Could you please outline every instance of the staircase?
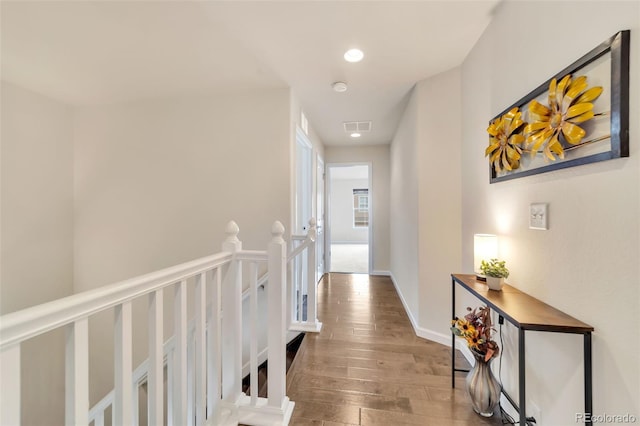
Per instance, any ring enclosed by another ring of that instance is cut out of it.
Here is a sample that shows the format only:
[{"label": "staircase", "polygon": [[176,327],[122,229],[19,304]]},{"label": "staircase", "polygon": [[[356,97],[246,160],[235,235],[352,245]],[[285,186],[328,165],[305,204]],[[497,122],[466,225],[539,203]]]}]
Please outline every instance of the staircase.
[{"label": "staircase", "polygon": [[[64,329],[66,337],[65,403],[65,424],[103,426],[111,418],[111,425],[138,425],[140,409],[138,405],[140,389],[147,395],[148,425],[198,426],[203,425],[287,425],[295,405],[286,395],[287,332],[318,331],[315,268],[315,220],[311,218],[308,235],[293,236],[288,249],[282,224],[275,222],[271,230],[272,238],[266,250],[244,250],[238,237],[239,227],[232,221],[226,227],[226,237],[220,253],[71,296],[0,317],[0,366],[3,372],[0,393],[0,425],[20,425],[20,349],[23,342],[55,329]],[[89,321],[92,316],[113,309],[114,349],[114,389],[93,407],[89,407]],[[132,364],[132,302],[141,300],[146,304],[149,322],[148,343],[148,358],[134,370]],[[172,336],[165,336],[164,294],[173,294]],[[266,293],[266,309],[259,309],[259,291],[263,287]],[[187,291],[194,293],[194,312],[187,309]],[[243,377],[248,374],[248,388],[243,387]],[[268,359],[264,370],[259,369],[264,357]],[[266,272],[258,279],[258,271],[266,266]],[[248,277],[243,278],[244,269],[249,271]],[[266,347],[258,346],[266,339]]]}]

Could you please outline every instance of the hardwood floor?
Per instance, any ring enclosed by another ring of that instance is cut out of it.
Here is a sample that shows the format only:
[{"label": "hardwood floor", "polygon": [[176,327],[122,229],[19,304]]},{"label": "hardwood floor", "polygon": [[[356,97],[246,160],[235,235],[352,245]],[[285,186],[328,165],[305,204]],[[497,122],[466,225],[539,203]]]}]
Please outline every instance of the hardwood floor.
[{"label": "hardwood floor", "polygon": [[[481,418],[472,409],[464,388],[464,373],[458,373],[456,389],[451,389],[449,348],[423,339],[416,336],[390,278],[355,274],[327,274],[319,285],[318,315],[324,326],[320,334],[307,333],[287,377],[287,395],[296,403],[291,425],[335,426],[344,425],[433,425],[437,426],[500,425],[501,421],[497,415],[490,419]],[[466,365],[466,360],[459,354],[458,366]]]}]

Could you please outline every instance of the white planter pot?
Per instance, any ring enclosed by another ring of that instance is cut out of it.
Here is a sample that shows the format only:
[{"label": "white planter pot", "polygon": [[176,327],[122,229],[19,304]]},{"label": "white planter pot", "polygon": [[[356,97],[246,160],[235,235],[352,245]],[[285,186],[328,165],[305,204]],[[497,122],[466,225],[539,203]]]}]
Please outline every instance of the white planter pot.
[{"label": "white planter pot", "polygon": [[504,278],[500,278],[487,276],[486,278],[489,289],[498,291],[502,290],[502,289],[504,282]]}]

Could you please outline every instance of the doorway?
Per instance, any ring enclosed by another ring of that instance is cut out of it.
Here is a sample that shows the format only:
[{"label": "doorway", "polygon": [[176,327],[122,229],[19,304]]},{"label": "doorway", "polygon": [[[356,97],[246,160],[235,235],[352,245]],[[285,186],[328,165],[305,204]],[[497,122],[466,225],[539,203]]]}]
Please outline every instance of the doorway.
[{"label": "doorway", "polygon": [[328,210],[326,240],[328,266],[329,272],[360,273],[369,273],[372,267],[371,237],[372,233],[372,206],[371,165],[366,163],[330,164],[327,168],[328,181],[327,204]]}]

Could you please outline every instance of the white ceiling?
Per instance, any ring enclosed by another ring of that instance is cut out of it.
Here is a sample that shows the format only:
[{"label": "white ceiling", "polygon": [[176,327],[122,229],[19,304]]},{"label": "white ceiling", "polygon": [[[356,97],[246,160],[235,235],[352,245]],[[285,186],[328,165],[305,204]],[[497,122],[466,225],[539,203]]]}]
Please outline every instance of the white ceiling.
[{"label": "white ceiling", "polygon": [[[292,87],[313,127],[326,145],[385,144],[391,141],[411,88],[417,81],[459,65],[489,22],[491,10],[500,0],[444,1],[187,1],[55,1],[30,2],[1,0],[1,70],[3,79],[74,105],[109,103],[152,98],[196,95],[241,90]],[[372,121],[372,131],[355,141],[344,132],[343,121]],[[365,52],[365,60],[356,64],[348,63],[341,57],[350,47],[358,47]],[[350,87],[346,93],[336,93],[330,88],[333,81],[346,81]]]}]

